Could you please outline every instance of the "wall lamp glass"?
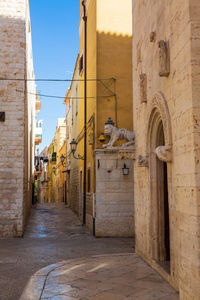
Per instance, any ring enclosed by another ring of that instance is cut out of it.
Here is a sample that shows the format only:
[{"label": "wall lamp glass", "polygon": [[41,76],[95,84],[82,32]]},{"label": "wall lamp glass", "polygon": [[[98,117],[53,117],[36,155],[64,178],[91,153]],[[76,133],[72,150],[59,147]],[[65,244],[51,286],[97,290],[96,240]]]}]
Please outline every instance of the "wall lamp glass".
[{"label": "wall lamp glass", "polygon": [[71,151],[73,155],[73,156],[75,159],[79,159],[84,160],[84,156],[82,156],[78,154],[78,156],[75,156],[75,153],[77,149],[77,143],[75,139],[71,139],[73,140],[70,142]]},{"label": "wall lamp glass", "polygon": [[128,175],[129,173],[129,169],[124,162],[124,165],[122,169],[123,175]]}]

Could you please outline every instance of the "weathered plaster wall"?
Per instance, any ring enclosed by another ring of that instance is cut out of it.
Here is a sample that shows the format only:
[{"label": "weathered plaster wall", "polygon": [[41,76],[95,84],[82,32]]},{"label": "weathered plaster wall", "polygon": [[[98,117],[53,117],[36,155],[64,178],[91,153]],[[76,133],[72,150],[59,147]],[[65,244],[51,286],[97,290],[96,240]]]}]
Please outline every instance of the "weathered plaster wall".
[{"label": "weathered plaster wall", "polygon": [[[145,1],[133,0],[133,88],[134,128],[136,132],[136,149],[137,155],[152,156],[148,149],[148,122],[150,114],[155,105],[152,100],[156,92],[161,92],[163,96],[159,100],[167,105],[169,112],[169,119],[166,115],[167,123],[171,125],[172,145],[172,162],[168,164],[169,203],[170,215],[171,270],[170,276],[154,261],[153,248],[152,224],[153,208],[151,173],[153,167],[150,163],[150,167],[140,167],[135,162],[135,191],[136,251],[154,267],[180,291],[180,299],[199,299],[200,295],[199,282],[200,278],[199,229],[199,178],[199,129],[199,86],[198,82],[199,72],[199,28],[200,6],[199,2],[191,0],[184,1],[180,0],[175,1],[161,0],[157,1],[151,0]],[[159,77],[159,52],[158,43],[159,39],[169,43],[170,57],[170,73],[168,77]],[[140,73],[145,73],[147,77],[147,102],[141,102],[140,85]],[[155,40],[150,42],[150,32],[155,32]],[[166,135],[167,130],[164,129]]]}]

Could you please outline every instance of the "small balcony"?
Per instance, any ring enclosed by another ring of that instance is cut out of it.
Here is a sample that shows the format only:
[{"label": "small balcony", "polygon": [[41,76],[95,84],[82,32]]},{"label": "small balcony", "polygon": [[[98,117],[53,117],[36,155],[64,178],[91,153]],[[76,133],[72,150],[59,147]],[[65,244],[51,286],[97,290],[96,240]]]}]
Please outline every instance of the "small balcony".
[{"label": "small balcony", "polygon": [[35,131],[35,145],[39,145],[42,141],[42,127],[36,126]]},{"label": "small balcony", "polygon": [[35,104],[36,116],[38,114],[41,109],[41,102],[37,94],[36,95],[36,100]]}]

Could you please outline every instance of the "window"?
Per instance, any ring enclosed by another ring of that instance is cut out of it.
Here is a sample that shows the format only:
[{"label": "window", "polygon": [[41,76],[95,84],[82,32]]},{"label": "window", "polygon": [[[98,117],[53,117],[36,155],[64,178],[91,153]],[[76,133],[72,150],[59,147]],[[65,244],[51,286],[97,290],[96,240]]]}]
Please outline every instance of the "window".
[{"label": "window", "polygon": [[78,86],[76,86],[76,96],[75,94],[76,100],[76,116],[78,113]]},{"label": "window", "polygon": [[74,106],[73,99],[70,99],[72,111],[72,124],[73,126],[74,114]]},{"label": "window", "polygon": [[79,75],[82,71],[83,69],[83,54],[82,54],[79,60]]},{"label": "window", "polygon": [[87,173],[87,192],[90,193],[91,191],[91,172],[90,168],[88,168]]}]

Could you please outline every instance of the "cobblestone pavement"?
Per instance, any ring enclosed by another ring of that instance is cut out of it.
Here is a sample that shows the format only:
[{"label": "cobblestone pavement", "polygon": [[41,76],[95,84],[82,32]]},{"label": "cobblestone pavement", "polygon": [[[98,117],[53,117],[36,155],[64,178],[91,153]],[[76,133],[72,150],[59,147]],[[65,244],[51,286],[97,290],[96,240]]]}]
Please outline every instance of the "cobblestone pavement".
[{"label": "cobblestone pavement", "polygon": [[133,239],[123,238],[94,238],[85,227],[82,227],[76,216],[70,209],[65,207],[64,204],[41,204],[32,210],[31,216],[24,238],[12,239],[0,239],[0,300],[18,300],[25,286],[32,275],[40,269],[48,265],[63,261],[63,260],[72,259],[83,257],[89,257],[93,255],[100,254],[120,253],[133,252]]}]

